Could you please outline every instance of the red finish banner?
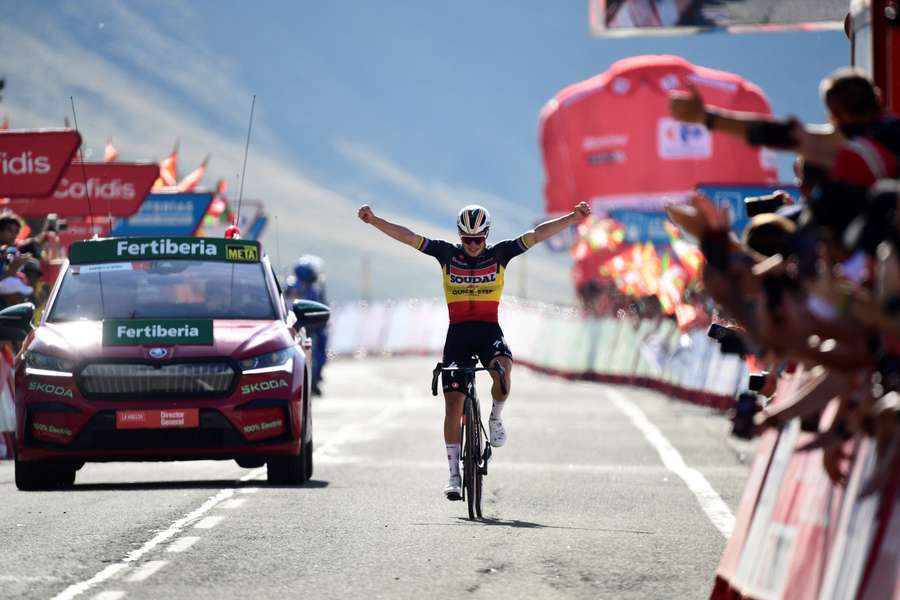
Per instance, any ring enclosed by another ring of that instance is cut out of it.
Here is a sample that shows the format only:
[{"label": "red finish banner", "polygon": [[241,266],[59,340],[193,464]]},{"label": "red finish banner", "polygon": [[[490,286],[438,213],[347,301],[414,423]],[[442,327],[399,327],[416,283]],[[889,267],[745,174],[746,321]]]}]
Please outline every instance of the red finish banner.
[{"label": "red finish banner", "polygon": [[137,211],[159,174],[159,165],[148,163],[86,163],[74,162],[69,165],[52,194],[41,197],[12,198],[2,207],[12,210],[24,217],[35,217],[55,212],[62,217],[100,215],[110,215],[118,217],[130,216]]},{"label": "red finish banner", "polygon": [[619,209],[661,210],[664,203],[682,200],[700,183],[707,180],[726,181],[744,184],[764,184],[777,182],[777,171],[773,156],[769,151],[749,146],[741,139],[708,129],[702,125],[675,121],[669,113],[669,92],[694,85],[708,104],[732,110],[771,114],[768,102],[759,88],[734,74],[695,66],[676,56],[639,56],[620,60],[603,73],[561,90],[542,110],[540,120],[540,140],[545,172],[545,207],[548,214],[567,213],[580,201],[588,201],[598,213]]},{"label": "red finish banner", "polygon": [[51,194],[74,156],[81,143],[81,135],[75,130],[37,130],[33,131],[0,131],[0,197],[14,197],[45,196]]}]

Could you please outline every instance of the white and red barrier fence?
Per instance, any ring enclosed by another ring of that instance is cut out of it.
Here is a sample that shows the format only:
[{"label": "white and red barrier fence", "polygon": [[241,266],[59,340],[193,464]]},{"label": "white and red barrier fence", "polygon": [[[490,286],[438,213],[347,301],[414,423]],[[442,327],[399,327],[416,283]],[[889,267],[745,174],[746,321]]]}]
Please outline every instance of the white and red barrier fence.
[{"label": "white and red barrier fence", "polygon": [[0,343],[0,459],[12,458],[14,449],[14,433],[16,429],[16,418],[14,400],[12,363],[13,357],[12,351],[7,343]]},{"label": "white and red barrier fence", "polygon": [[[747,368],[737,356],[721,354],[717,343],[707,337],[703,329],[681,334],[672,320],[652,321],[589,317],[573,309],[512,300],[503,300],[500,309],[500,322],[516,362],[536,370],[568,378],[640,385],[721,410],[730,408],[736,390],[746,384]],[[329,338],[329,352],[338,355],[381,354],[423,354],[440,358],[448,322],[446,303],[437,299],[338,304],[333,307]]]},{"label": "white and red barrier fence", "polygon": [[[800,451],[802,447],[818,437],[818,432],[802,432],[799,419],[793,419],[779,431],[768,431],[761,439],[736,517],[735,528],[721,559],[711,600],[760,599],[899,599],[900,595],[900,505],[898,464],[878,464],[887,456],[869,436],[857,435],[842,444],[847,457],[841,466],[847,476],[846,484],[838,484],[829,479],[823,467],[823,451],[819,449]],[[774,402],[789,400],[809,377],[799,372],[781,379]],[[873,477],[884,468],[887,475],[879,486],[873,485]]]}]

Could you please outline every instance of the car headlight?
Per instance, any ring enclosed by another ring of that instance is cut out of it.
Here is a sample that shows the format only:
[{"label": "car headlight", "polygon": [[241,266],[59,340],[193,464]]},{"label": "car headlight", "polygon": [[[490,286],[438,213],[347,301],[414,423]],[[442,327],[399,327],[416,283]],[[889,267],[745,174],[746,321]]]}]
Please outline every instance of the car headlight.
[{"label": "car headlight", "polygon": [[292,346],[281,350],[249,358],[239,361],[240,368],[244,374],[264,373],[284,370],[290,372],[292,369],[292,360],[296,349]]},{"label": "car headlight", "polygon": [[25,353],[26,374],[35,374],[65,376],[71,376],[75,366],[75,361],[54,356],[31,351]]}]

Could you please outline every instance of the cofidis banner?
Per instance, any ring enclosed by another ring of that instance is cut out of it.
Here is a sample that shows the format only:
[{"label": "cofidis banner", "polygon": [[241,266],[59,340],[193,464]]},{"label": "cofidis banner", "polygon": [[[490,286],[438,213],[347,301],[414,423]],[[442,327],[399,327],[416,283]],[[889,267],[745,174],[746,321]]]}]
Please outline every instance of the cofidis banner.
[{"label": "cofidis banner", "polygon": [[161,193],[148,195],[136,213],[128,218],[119,220],[113,225],[111,236],[156,236],[160,235],[181,236],[192,236],[197,229],[213,198],[213,193]]},{"label": "cofidis banner", "polygon": [[133,215],[146,197],[159,173],[159,165],[148,163],[89,163],[71,162],[63,173],[51,195],[12,198],[2,206],[14,211],[22,216],[35,217],[56,213],[64,217],[107,215],[122,217]]},{"label": "cofidis banner", "polygon": [[76,130],[36,130],[32,131],[0,131],[0,196],[15,197],[43,196],[50,194],[55,188],[63,173],[70,163],[81,143],[81,137]]}]

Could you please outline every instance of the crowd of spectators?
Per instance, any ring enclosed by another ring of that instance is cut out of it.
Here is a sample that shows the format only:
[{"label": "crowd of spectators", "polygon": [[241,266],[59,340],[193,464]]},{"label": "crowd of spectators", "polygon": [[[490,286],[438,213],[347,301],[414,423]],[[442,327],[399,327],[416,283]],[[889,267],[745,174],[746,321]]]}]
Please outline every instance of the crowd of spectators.
[{"label": "crowd of spectators", "polygon": [[[830,122],[828,126],[802,124],[797,120],[728,111],[706,105],[696,89],[671,93],[671,115],[681,121],[705,124],[709,129],[745,139],[748,143],[794,153],[802,197],[798,204],[778,193],[770,199],[771,210],[753,217],[740,239],[731,233],[728,211],[698,193],[686,205],[667,207],[669,218],[698,241],[706,261],[703,278],[706,293],[715,300],[728,328],[716,336],[763,368],[753,379],[753,411],[738,411],[734,431],[750,437],[799,416],[805,429],[821,432],[815,445],[824,449],[824,468],[834,482],[844,482],[848,474],[843,442],[860,434],[877,440],[878,464],[866,490],[877,491],[900,469],[900,257],[900,219],[897,211],[900,200],[900,120],[883,111],[879,91],[864,73],[844,67],[822,80],[820,91]],[[779,377],[803,371],[805,384],[791,397],[783,398],[774,393]]]},{"label": "crowd of spectators", "polygon": [[42,281],[43,271],[41,264],[42,251],[45,245],[55,239],[56,233],[52,228],[46,228],[34,237],[21,238],[24,222],[16,213],[7,211],[0,214],[0,308],[11,306],[23,302],[32,302],[39,308],[45,303],[49,292],[49,287]]}]

